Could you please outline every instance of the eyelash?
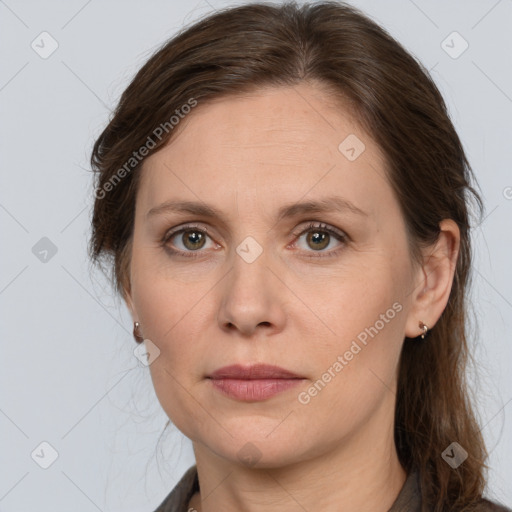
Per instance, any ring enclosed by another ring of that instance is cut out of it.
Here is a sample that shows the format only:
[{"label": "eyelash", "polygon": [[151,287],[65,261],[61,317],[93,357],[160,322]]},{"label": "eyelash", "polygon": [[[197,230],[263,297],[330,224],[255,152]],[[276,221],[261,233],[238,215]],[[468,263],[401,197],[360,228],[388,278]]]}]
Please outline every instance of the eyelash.
[{"label": "eyelash", "polygon": [[[208,228],[190,224],[182,227],[174,231],[166,232],[160,243],[164,249],[172,255],[177,255],[192,258],[197,258],[202,251],[184,251],[172,249],[167,245],[170,239],[179,234],[188,231],[197,231],[209,237]],[[342,232],[322,223],[310,222],[306,227],[299,232],[291,233],[297,238],[298,238],[310,231],[315,230],[327,233],[344,244],[348,241],[348,236]],[[321,258],[337,256],[339,252],[344,248],[342,246],[338,248],[327,252],[319,251],[318,255],[311,255],[305,257],[309,258]]]}]

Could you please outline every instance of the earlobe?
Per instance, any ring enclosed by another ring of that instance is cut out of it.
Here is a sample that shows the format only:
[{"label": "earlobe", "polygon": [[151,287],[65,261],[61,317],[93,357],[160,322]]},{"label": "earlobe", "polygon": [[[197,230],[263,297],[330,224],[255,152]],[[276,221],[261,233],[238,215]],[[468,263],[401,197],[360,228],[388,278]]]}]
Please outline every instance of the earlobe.
[{"label": "earlobe", "polygon": [[132,317],[133,323],[133,337],[137,343],[141,343],[145,340],[141,332],[141,327],[134,307],[132,298],[130,292],[125,289],[123,291],[123,297]]},{"label": "earlobe", "polygon": [[425,324],[430,329],[434,328],[448,302],[453,282],[459,250],[460,238],[460,231],[456,223],[450,219],[445,219],[440,224],[440,231],[437,242],[425,250],[424,262],[418,270],[419,279],[416,280],[416,287],[412,293],[412,306],[408,316],[405,335],[410,338],[414,338],[423,334],[419,324]]}]

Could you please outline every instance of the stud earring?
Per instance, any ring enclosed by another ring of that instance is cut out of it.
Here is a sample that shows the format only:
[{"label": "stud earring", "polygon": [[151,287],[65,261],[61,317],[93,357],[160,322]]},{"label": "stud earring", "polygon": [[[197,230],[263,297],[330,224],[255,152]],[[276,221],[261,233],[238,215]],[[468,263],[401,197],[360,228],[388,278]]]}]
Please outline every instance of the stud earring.
[{"label": "stud earring", "polygon": [[144,339],[139,333],[139,330],[140,326],[139,322],[135,322],[134,324],[133,333],[134,338],[137,343],[141,343],[145,340]]}]

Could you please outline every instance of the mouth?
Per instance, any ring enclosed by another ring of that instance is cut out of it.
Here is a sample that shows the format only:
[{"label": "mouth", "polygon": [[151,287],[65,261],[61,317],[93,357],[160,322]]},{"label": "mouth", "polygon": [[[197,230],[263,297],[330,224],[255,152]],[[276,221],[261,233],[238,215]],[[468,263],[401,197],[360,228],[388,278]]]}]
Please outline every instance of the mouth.
[{"label": "mouth", "polygon": [[213,388],[225,395],[236,400],[248,402],[262,401],[294,387],[301,383],[305,378],[280,367],[263,364],[256,364],[248,366],[236,365],[226,366],[215,371],[206,377],[212,384]]}]

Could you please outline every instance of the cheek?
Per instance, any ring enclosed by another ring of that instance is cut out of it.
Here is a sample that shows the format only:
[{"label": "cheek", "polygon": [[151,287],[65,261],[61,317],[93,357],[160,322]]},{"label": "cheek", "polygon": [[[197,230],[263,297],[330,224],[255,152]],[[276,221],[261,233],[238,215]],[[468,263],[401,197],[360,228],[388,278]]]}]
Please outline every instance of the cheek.
[{"label": "cheek", "polygon": [[[393,412],[392,401],[396,392],[396,374],[402,344],[403,320],[404,311],[396,302],[393,310],[386,301],[383,302],[384,308],[376,304],[371,304],[367,301],[364,305],[363,312],[346,320],[340,320],[337,325],[342,335],[329,346],[324,346],[320,351],[310,351],[310,359],[316,370],[316,375],[297,398],[296,417],[304,419],[311,431],[321,431],[325,442],[334,441],[361,429],[384,403],[389,404],[389,415]],[[379,318],[382,311],[384,315],[388,312],[387,323]]]},{"label": "cheek", "polygon": [[140,320],[144,337],[152,341],[160,351],[159,355],[149,367],[157,398],[172,422],[181,430],[190,434],[188,425],[205,422],[192,396],[195,392],[194,387],[201,377],[202,363],[205,357],[205,347],[201,344],[209,342],[205,334],[206,317],[203,313],[205,305],[212,300],[208,295],[211,285],[209,280],[197,281],[193,283],[188,283],[173,276],[166,276],[160,271],[147,265],[137,265],[138,261],[134,259],[133,285],[132,289],[134,305]]},{"label": "cheek", "polygon": [[140,317],[145,326],[144,335],[155,343],[160,351],[159,355],[152,363],[149,368],[156,395],[163,409],[174,425],[192,439],[195,437],[192,428],[197,424],[203,424],[205,419],[202,415],[202,410],[194,398],[196,391],[195,387],[200,380],[201,362],[205,356],[202,340],[196,324],[193,320],[195,311],[193,305],[196,301],[185,301],[182,294],[166,293],[159,293],[158,287],[152,287],[147,296],[141,294],[141,309]]},{"label": "cheek", "polygon": [[[357,421],[370,412],[383,397],[393,388],[401,349],[406,318],[406,309],[400,291],[402,278],[389,266],[376,265],[357,272],[347,272],[329,280],[328,285],[309,295],[310,310],[317,311],[321,321],[317,323],[325,334],[314,347],[308,347],[306,339],[303,350],[310,355],[311,364],[315,371],[313,384],[305,388],[304,400],[310,404],[306,408],[322,410],[329,416],[342,415],[348,421]],[[310,324],[314,315],[310,314],[302,320]],[[350,420],[346,417],[347,410],[352,415]],[[329,404],[336,405],[333,409]]]},{"label": "cheek", "polygon": [[144,338],[149,338],[160,349],[159,365],[165,364],[165,368],[174,375],[185,373],[195,377],[194,372],[198,372],[197,361],[202,357],[205,327],[204,305],[207,298],[208,287],[196,287],[192,289],[180,286],[175,283],[167,283],[162,280],[152,283],[147,279],[143,285],[139,285],[136,297],[136,306],[143,329]]},{"label": "cheek", "polygon": [[203,278],[192,280],[186,276],[195,274],[190,270],[184,271],[172,271],[173,267],[166,261],[162,251],[151,248],[135,247],[132,262],[132,289],[134,306],[139,316],[143,329],[144,336],[150,339],[159,346],[160,350],[170,352],[175,345],[190,346],[189,340],[195,338],[195,324],[191,319],[203,307],[212,284],[209,276],[205,273],[201,274]]},{"label": "cheek", "polygon": [[333,350],[348,350],[352,340],[358,340],[362,345],[375,337],[382,338],[395,339],[402,326],[404,305],[402,303],[403,276],[389,263],[390,259],[374,254],[365,256],[367,264],[347,265],[330,272],[311,272],[292,284],[294,294],[303,299],[302,304],[297,303],[297,308],[302,308],[301,315],[296,315],[294,322],[304,322],[305,326],[317,326],[317,333],[322,333],[322,346],[329,352]]}]

